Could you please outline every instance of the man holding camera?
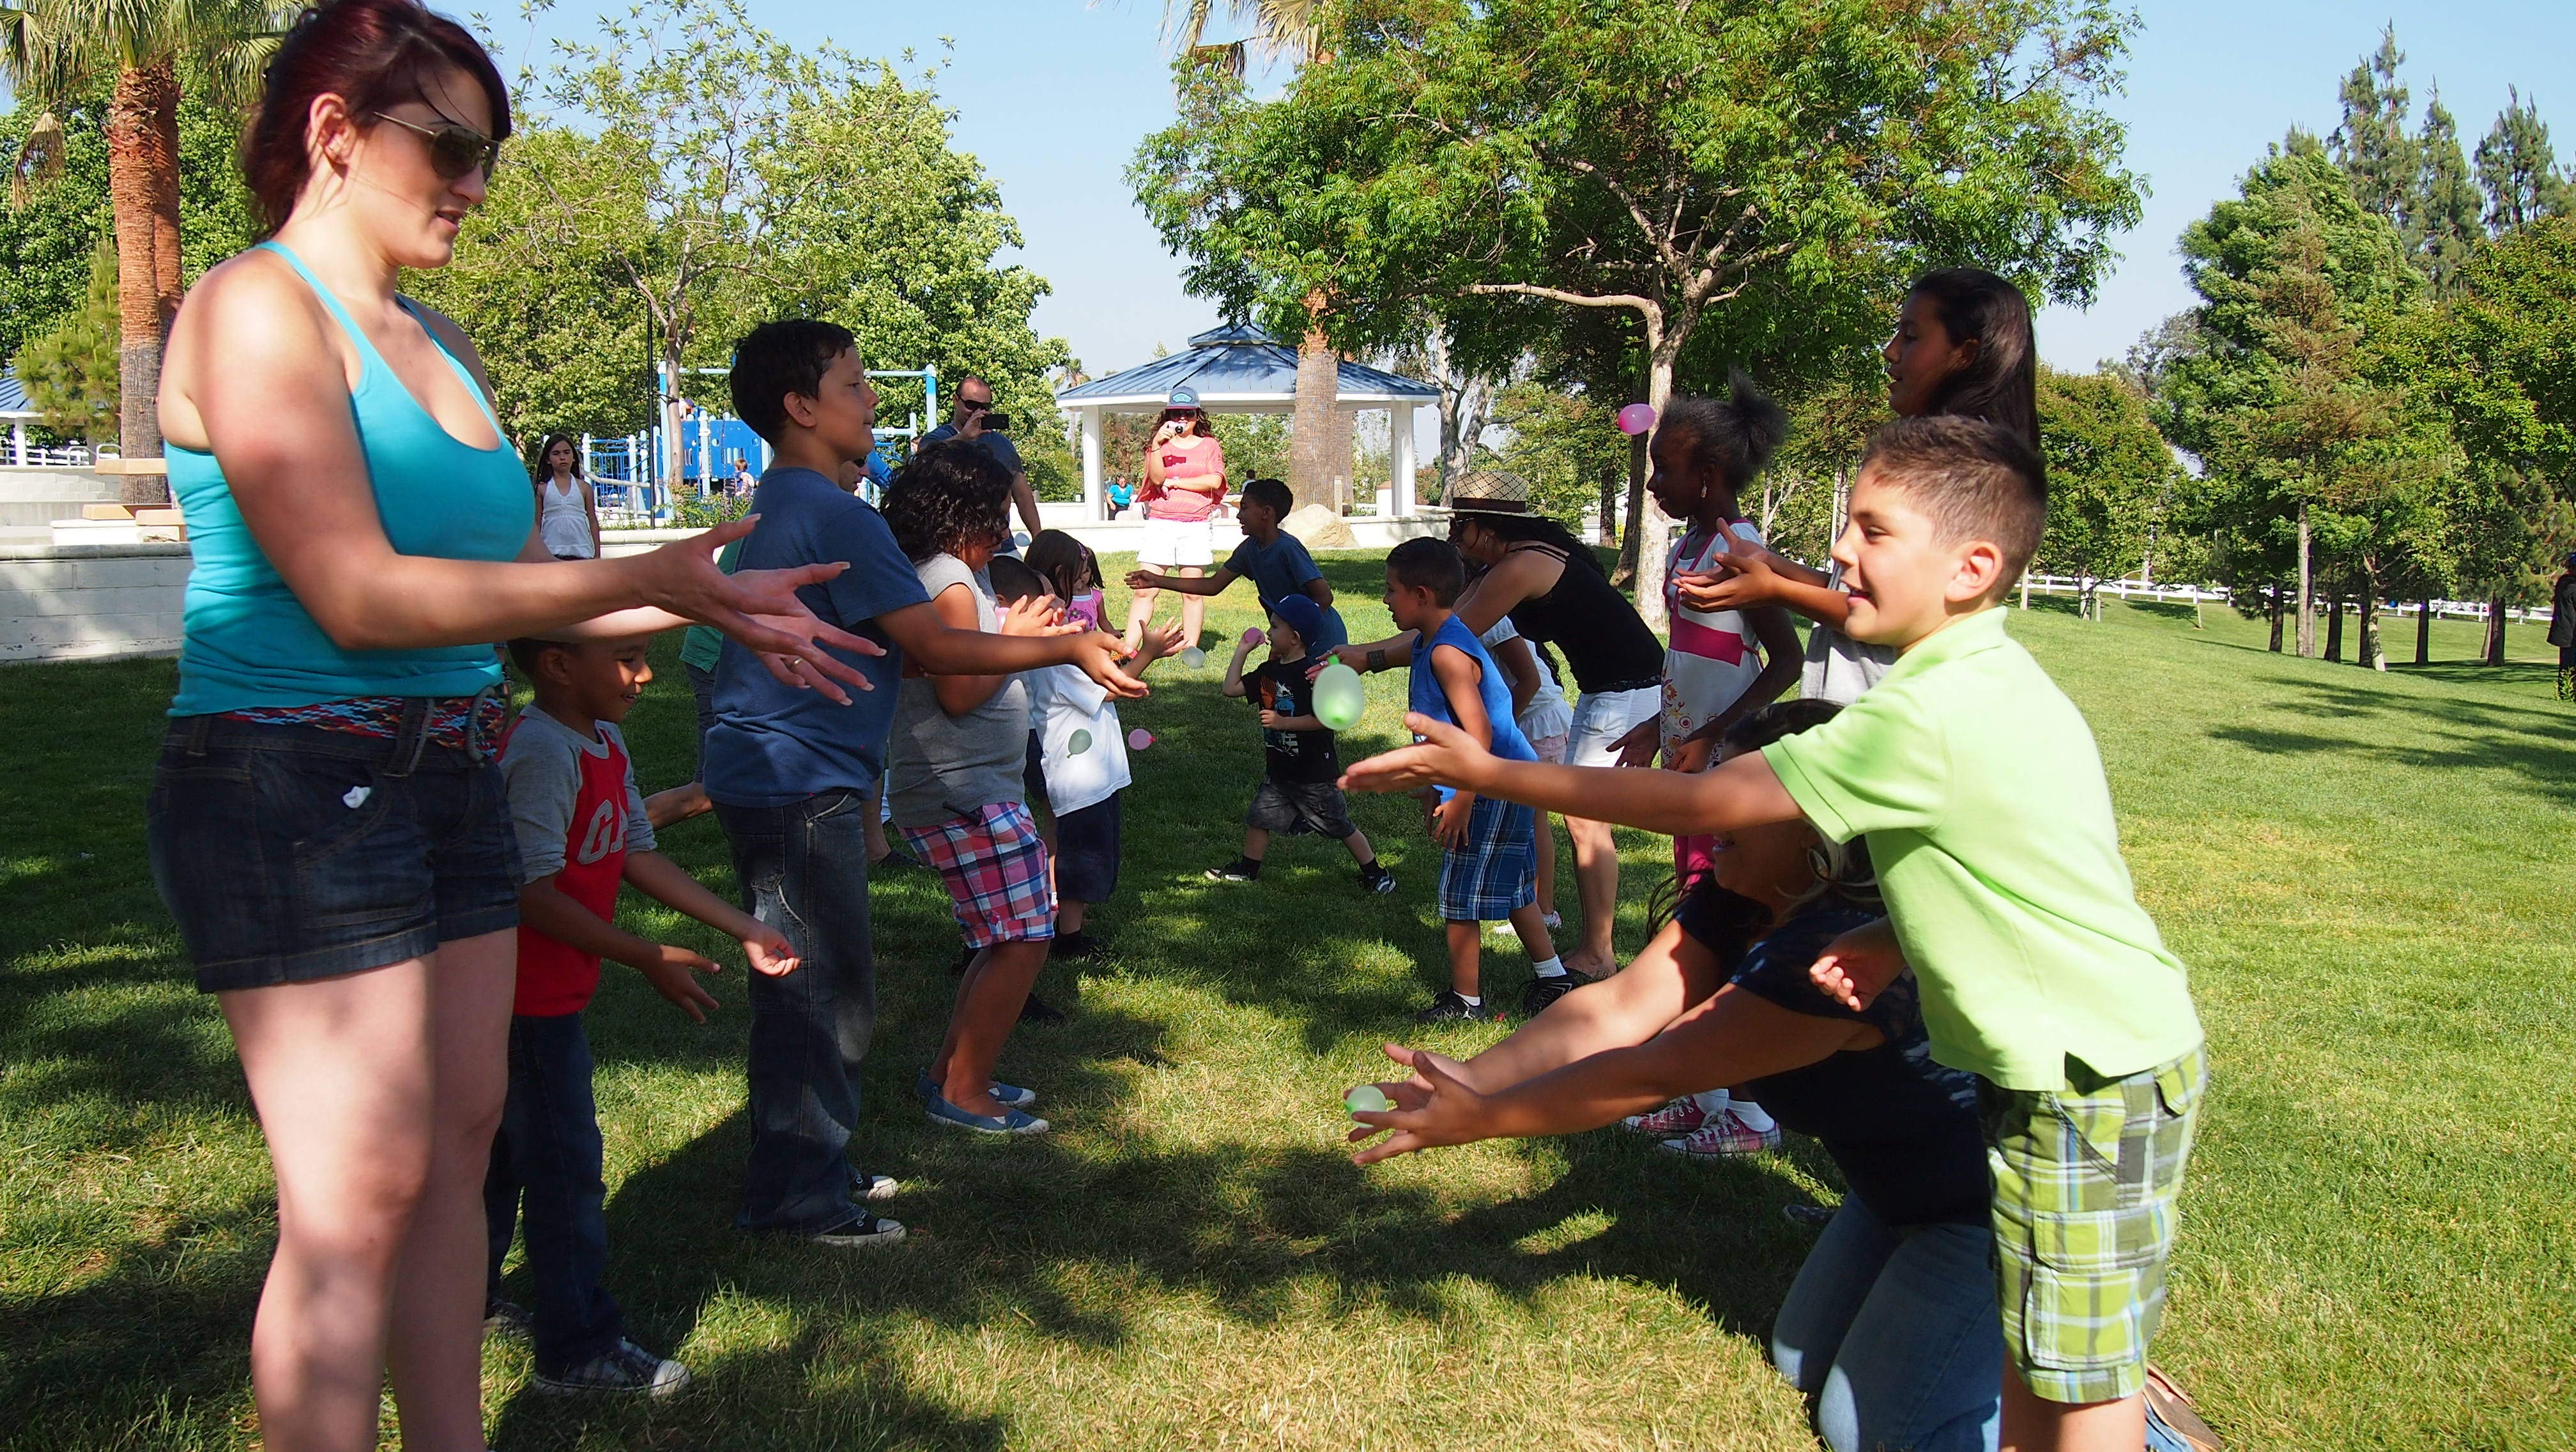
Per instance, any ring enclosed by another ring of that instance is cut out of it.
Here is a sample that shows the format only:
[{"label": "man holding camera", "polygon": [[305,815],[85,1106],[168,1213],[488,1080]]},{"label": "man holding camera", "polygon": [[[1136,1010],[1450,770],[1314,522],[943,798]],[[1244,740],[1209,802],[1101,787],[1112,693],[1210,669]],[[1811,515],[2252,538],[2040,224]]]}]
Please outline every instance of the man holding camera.
[{"label": "man holding camera", "polygon": [[[924,434],[915,449],[927,448],[954,438],[977,442],[1010,472],[1015,510],[1032,538],[1042,529],[1038,509],[1023,460],[1007,434],[1009,418],[993,411],[993,392],[987,380],[971,375],[963,378],[953,402],[951,420]],[[999,553],[1017,554],[1016,543],[1006,540]]]}]

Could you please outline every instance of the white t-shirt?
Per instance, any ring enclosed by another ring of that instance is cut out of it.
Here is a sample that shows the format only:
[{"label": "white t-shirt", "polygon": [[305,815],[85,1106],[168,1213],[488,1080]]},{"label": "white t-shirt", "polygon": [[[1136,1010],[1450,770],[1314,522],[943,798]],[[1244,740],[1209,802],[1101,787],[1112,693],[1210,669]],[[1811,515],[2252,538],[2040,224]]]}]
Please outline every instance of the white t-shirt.
[{"label": "white t-shirt", "polygon": [[[1573,720],[1572,710],[1545,655],[1532,646],[1531,652],[1540,680],[1540,685],[1527,704],[1518,714],[1515,723],[1526,739],[1535,742],[1570,734]],[[1507,641],[1521,637],[1506,615],[1478,638],[1490,650]]]},{"label": "white t-shirt", "polygon": [[[1032,727],[1038,732],[1050,808],[1058,817],[1099,804],[1133,782],[1117,706],[1103,687],[1077,666],[1065,664],[1022,672],[1030,697]],[[1087,735],[1087,741],[1077,742],[1077,732]]]},{"label": "white t-shirt", "polygon": [[[1759,674],[1762,666],[1757,640],[1742,611],[1703,611],[1690,609],[1680,601],[1676,581],[1683,574],[1705,572],[1710,561],[1726,553],[1725,540],[1714,532],[1703,537],[1692,531],[1673,544],[1664,585],[1670,626],[1662,689],[1662,742],[1668,754],[1690,735],[1735,704]],[[1758,529],[1748,521],[1736,521],[1729,532],[1756,545],[1763,544]]]}]

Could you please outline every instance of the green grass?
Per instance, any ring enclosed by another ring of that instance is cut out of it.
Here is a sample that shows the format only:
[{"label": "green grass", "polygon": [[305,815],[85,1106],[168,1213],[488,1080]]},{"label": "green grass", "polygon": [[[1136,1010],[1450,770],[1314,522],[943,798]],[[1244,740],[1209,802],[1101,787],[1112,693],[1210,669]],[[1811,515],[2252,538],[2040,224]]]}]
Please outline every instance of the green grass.
[{"label": "green grass", "polygon": [[[485,1384],[498,1446],[526,1448],[1806,1447],[1798,1403],[1767,1370],[1761,1338],[1810,1238],[1775,1207],[1839,1192],[1812,1145],[1748,1164],[1679,1165],[1616,1132],[1456,1151],[1361,1172],[1343,1158],[1337,1098],[1442,974],[1430,852],[1406,801],[1353,803],[1403,886],[1370,898],[1330,843],[1283,840],[1260,885],[1218,889],[1196,874],[1234,852],[1258,754],[1246,712],[1216,694],[1221,656],[1125,712],[1160,740],[1135,758],[1124,884],[1096,919],[1114,951],[1079,979],[1052,968],[1040,991],[1080,1006],[1070,1024],[1020,1032],[1005,1076],[1042,1086],[1059,1133],[1031,1144],[968,1142],[921,1124],[905,1089],[943,1025],[955,933],[935,882],[898,876],[875,888],[884,1025],[865,1077],[864,1162],[905,1179],[909,1244],[860,1256],[743,1240],[727,1228],[743,1147],[739,967],[716,984],[725,1010],[699,1029],[614,967],[591,1017],[610,1156],[611,1281],[645,1342],[688,1361],[700,1384],[669,1407],[572,1410],[529,1393],[523,1354],[494,1345]],[[2216,1073],[2160,1355],[2240,1449],[2576,1447],[2576,1010],[2569,1006],[2576,772],[2537,633],[2515,629],[2515,665],[2367,671],[2263,653],[2260,622],[2117,603],[2097,626],[2056,602],[2012,623],[2093,720],[2142,896],[2193,970]],[[0,1146],[0,1447],[206,1449],[251,1445],[246,1331],[274,1226],[273,1190],[225,1033],[191,977],[144,868],[140,821],[169,663],[17,667],[0,674],[0,823]],[[648,785],[685,774],[687,697],[673,670],[629,725]],[[1633,952],[1666,857],[1659,839],[1628,836],[1622,947]],[[1382,629],[1374,564],[1359,555],[1326,561],[1355,631]],[[665,847],[721,891],[733,887],[720,834],[705,820],[670,831]],[[1400,682],[1379,678],[1354,753],[1392,741]],[[1511,1002],[1524,969],[1514,950],[1488,955],[1493,994]],[[630,906],[635,925],[717,949],[715,935]],[[1255,620],[1241,591],[1209,615],[1226,638]],[[2436,657],[2464,663],[2475,627],[2438,628]],[[1467,1051],[1497,1032],[1480,1026],[1434,1040]]]}]

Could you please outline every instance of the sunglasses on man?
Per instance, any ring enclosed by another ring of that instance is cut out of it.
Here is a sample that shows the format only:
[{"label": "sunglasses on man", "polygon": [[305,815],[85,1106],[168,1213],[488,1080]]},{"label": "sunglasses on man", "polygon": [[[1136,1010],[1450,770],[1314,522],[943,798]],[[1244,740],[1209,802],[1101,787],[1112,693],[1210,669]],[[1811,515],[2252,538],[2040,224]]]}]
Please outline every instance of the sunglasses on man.
[{"label": "sunglasses on man", "polygon": [[478,169],[488,182],[497,164],[500,142],[472,128],[453,121],[434,127],[379,111],[377,117],[419,134],[428,139],[432,168],[441,178],[452,181]]}]

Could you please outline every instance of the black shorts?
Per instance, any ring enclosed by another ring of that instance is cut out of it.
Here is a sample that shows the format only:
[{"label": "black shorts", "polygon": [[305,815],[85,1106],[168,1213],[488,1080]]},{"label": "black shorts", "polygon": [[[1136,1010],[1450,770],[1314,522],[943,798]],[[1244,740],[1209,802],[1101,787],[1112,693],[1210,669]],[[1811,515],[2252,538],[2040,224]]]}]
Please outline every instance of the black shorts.
[{"label": "black shorts", "polygon": [[155,882],[189,949],[200,991],[221,992],[331,977],[417,958],[447,942],[516,927],[521,865],[500,770],[491,753],[321,729],[198,716],[172,719],[147,801],[148,849]]},{"label": "black shorts", "polygon": [[1356,831],[1339,788],[1331,781],[1307,783],[1283,782],[1265,777],[1253,798],[1246,820],[1249,827],[1276,833],[1294,832],[1300,827],[1336,841],[1350,837]]},{"label": "black shorts", "polygon": [[1053,860],[1058,898],[1093,904],[1107,901],[1115,891],[1119,875],[1122,793],[1115,793],[1099,803],[1055,816],[1057,843]]}]

